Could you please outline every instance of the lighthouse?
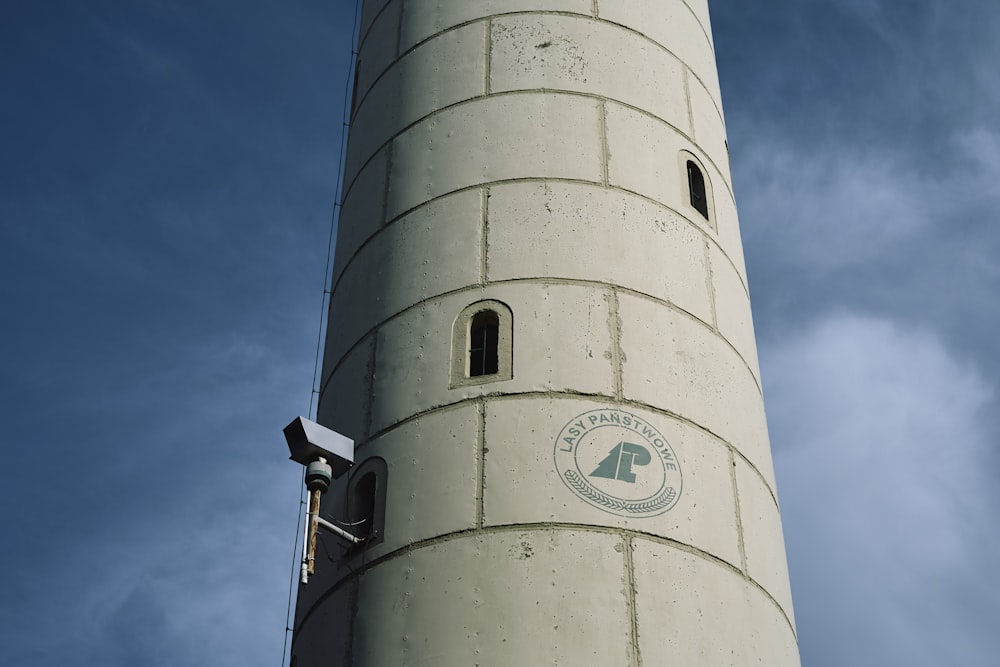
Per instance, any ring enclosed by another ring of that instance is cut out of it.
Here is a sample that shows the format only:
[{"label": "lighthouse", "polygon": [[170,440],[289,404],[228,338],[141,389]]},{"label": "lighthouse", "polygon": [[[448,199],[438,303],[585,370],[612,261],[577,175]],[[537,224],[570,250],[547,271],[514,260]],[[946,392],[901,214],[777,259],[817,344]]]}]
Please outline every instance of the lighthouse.
[{"label": "lighthouse", "polygon": [[530,665],[589,667],[799,665],[795,627],[707,0],[364,0],[317,422],[354,440],[354,466],[335,477],[322,498],[321,518],[360,538],[358,544],[320,533],[312,574],[298,592],[291,660],[298,667],[510,667]]}]

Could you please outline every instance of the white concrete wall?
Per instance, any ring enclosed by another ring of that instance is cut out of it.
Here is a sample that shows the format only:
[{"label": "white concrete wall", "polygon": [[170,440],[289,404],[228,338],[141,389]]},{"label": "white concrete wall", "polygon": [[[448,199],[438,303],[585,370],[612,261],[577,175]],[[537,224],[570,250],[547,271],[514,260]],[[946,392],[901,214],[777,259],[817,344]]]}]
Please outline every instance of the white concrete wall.
[{"label": "white concrete wall", "polygon": [[[356,108],[350,138],[318,419],[358,441],[357,461],[381,456],[388,470],[385,528],[382,541],[347,556],[332,538],[320,543],[316,576],[299,593],[293,651],[300,666],[433,664],[442,667],[549,665],[798,666],[793,615],[718,81],[706,0],[367,0],[364,7]],[[628,435],[654,450],[659,437],[669,444],[673,501],[652,511],[620,510],[601,489],[632,489],[621,477],[590,495],[570,489],[557,441],[574,422],[609,411],[636,420],[654,436]],[[512,311],[512,377],[483,382],[452,382],[455,318],[471,304],[487,299],[503,303]],[[690,154],[710,182],[710,221],[690,206],[685,162]],[[326,516],[345,516],[345,477],[324,498]]]}]

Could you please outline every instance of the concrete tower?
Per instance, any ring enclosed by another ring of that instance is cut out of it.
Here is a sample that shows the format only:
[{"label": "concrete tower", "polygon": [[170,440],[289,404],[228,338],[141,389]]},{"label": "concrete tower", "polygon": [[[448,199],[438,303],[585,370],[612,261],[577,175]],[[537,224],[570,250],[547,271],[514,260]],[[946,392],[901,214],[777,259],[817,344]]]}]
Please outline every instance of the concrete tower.
[{"label": "concrete tower", "polygon": [[356,465],[324,495],[323,515],[332,520],[366,520],[358,530],[374,537],[350,551],[331,536],[320,540],[315,576],[299,590],[293,647],[295,665],[486,667],[557,665],[584,667],[799,665],[797,642],[706,0],[365,0],[318,421],[357,440]]}]

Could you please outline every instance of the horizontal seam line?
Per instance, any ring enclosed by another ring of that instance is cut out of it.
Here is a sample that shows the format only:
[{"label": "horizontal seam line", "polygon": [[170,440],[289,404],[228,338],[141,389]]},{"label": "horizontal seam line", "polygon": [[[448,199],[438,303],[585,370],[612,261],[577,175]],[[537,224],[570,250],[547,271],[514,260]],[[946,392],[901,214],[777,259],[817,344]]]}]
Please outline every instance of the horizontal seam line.
[{"label": "horizontal seam line", "polygon": [[774,597],[757,581],[720,557],[687,543],[638,530],[596,525],[558,522],[537,522],[521,524],[507,524],[460,530],[428,538],[402,546],[368,563],[341,578],[314,600],[295,627],[296,633],[308,622],[317,608],[354,579],[358,579],[371,569],[410,553],[443,544],[484,534],[519,532],[534,532],[554,529],[569,532],[585,532],[609,535],[626,535],[670,547],[696,556],[726,569],[743,581],[749,581],[779,609],[795,636],[795,631],[787,614]]}]

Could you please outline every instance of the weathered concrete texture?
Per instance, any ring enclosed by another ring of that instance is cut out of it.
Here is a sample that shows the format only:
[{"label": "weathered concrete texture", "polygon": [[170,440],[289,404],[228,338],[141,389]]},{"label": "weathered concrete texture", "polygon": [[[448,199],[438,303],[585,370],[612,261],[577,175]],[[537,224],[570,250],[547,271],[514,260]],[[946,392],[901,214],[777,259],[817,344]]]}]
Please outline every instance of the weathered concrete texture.
[{"label": "weathered concrete texture", "polygon": [[[320,595],[328,590],[327,586],[317,585],[300,589],[296,613],[295,627],[296,631],[294,653],[305,657],[310,663],[315,655],[317,663],[327,665],[345,665],[350,664],[347,660],[350,649],[352,616],[343,610],[351,608],[355,585],[351,584],[337,590],[327,597],[317,606],[316,601]],[[320,580],[315,580],[316,584],[325,583]]]},{"label": "weathered concrete texture", "polygon": [[356,108],[359,101],[364,98],[374,82],[397,58],[396,36],[399,30],[400,11],[398,7],[401,0],[393,0],[390,6],[380,13],[370,26],[365,39],[360,48],[357,64],[357,73],[354,102]]},{"label": "weathered concrete texture", "polygon": [[491,186],[488,207],[488,279],[500,281],[518,278],[539,277],[598,281],[631,289],[674,304],[706,322],[711,322],[711,304],[707,287],[707,270],[703,234],[671,210],[626,192],[613,191],[589,185],[549,182]]},{"label": "weathered concrete texture", "polygon": [[324,366],[317,417],[319,422],[359,442],[364,440],[366,435],[366,416],[370,408],[370,397],[368,389],[370,382],[370,364],[375,337],[373,334],[353,348],[347,356],[341,359],[334,372],[332,359],[329,363],[331,368]]},{"label": "weathered concrete texture", "polygon": [[[374,388],[373,432],[378,432],[414,414],[469,398],[496,392],[573,392],[613,396],[615,383],[612,363],[609,303],[605,292],[589,288],[557,284],[513,283],[455,293],[428,302],[390,321],[379,329]],[[451,333],[453,320],[466,305],[487,298],[507,303],[513,313],[514,372],[511,380],[448,389],[451,353]]]},{"label": "weathered concrete texture", "polygon": [[738,573],[691,554],[638,538],[633,540],[633,556],[639,648],[643,665],[670,665],[708,667],[746,667],[750,665],[763,665],[769,667],[798,667],[799,661],[795,636],[786,619],[774,602]]},{"label": "weathered concrete texture", "polygon": [[[680,421],[636,407],[574,399],[521,398],[502,400],[487,400],[485,419],[486,442],[483,514],[485,526],[561,522],[627,529],[660,536],[698,549],[740,568],[739,538],[727,448],[717,440]],[[563,426],[587,411],[614,406],[635,415],[657,429],[666,437],[678,460],[685,482],[680,501],[669,511],[649,518],[630,518],[615,516],[583,502],[566,487],[553,464],[555,437]]]},{"label": "weathered concrete texture", "polygon": [[736,269],[716,246],[709,244],[709,251],[718,327],[721,334],[730,342],[743,358],[760,384],[760,374],[750,304],[745,285]]},{"label": "weathered concrete texture", "polygon": [[376,325],[415,303],[454,290],[478,284],[480,276],[482,193],[477,189],[444,197],[418,209],[395,222],[369,241],[345,269],[334,290],[331,300],[330,319],[331,325],[324,352],[324,359],[337,360],[361,337]]},{"label": "weathered concrete texture", "polygon": [[[348,552],[346,544],[328,535],[318,542],[315,572],[306,586],[300,588],[296,608],[299,619],[309,616],[327,591],[354,585],[346,580],[356,575],[368,563],[422,541],[475,528],[479,512],[480,460],[478,441],[479,410],[473,402],[421,417],[364,444],[356,452],[359,461],[381,456],[386,462],[388,477],[385,518],[381,541],[365,549]],[[334,480],[328,492],[322,496],[321,515],[333,522],[349,516],[347,486],[349,475]]]},{"label": "weathered concrete texture", "polygon": [[746,269],[742,243],[735,202],[730,191],[724,191],[721,187],[717,187],[714,201],[716,209],[716,217],[718,229],[718,244],[736,268],[744,283],[747,283]]},{"label": "weathered concrete texture", "polygon": [[763,587],[782,607],[794,627],[791,593],[784,558],[785,551],[779,511],[771,492],[756,473],[738,458],[735,462],[737,486],[739,493],[740,511],[743,528],[748,575]]},{"label": "weathered concrete texture", "polygon": [[353,650],[355,667],[386,667],[390,665],[434,665],[438,667],[511,667],[515,665],[591,665],[627,667],[628,661],[629,618],[624,603],[624,556],[619,536],[561,531],[511,532],[482,534],[412,551],[365,574],[361,579]]},{"label": "weathered concrete texture", "polygon": [[[690,7],[681,0],[600,0],[598,14],[600,19],[620,24],[645,36],[666,48],[687,65],[695,76],[702,81],[717,101],[721,102],[715,58],[708,25],[707,4],[703,2],[692,2]],[[701,21],[692,7],[703,11]]]},{"label": "weathered concrete texture", "polygon": [[[709,7],[709,0],[673,0],[676,2],[682,2],[695,14],[713,46],[714,51],[714,39],[712,34]],[[607,4],[608,0],[598,0],[603,4]],[[631,0],[633,4],[637,0]],[[614,0],[609,1],[614,2]]]},{"label": "weathered concrete texture", "polygon": [[[345,178],[350,180],[371,154],[404,128],[436,110],[483,94],[485,83],[485,59],[484,48],[486,23],[482,22],[447,32],[404,56],[387,71],[369,91],[357,110],[350,137],[345,168]],[[433,120],[430,125],[438,125],[439,121]]]},{"label": "weathered concrete texture", "polygon": [[[364,5],[355,115],[350,133],[318,421],[357,439],[357,471],[384,470],[385,524],[379,540],[350,552],[332,536],[319,541],[316,573],[299,594],[293,650],[299,665],[485,667],[524,665],[796,667],[799,663],[752,322],[706,0],[367,0]],[[344,520],[357,485],[344,475],[324,495],[323,516]],[[687,161],[697,164],[706,180],[705,197],[693,196]],[[500,340],[495,357],[482,351]]]},{"label": "weathered concrete texture", "polygon": [[353,569],[408,545],[439,536],[475,528],[477,523],[479,471],[478,426],[479,420],[477,406],[471,402],[459,407],[423,416],[372,440],[357,452],[364,457],[380,456],[388,463],[388,477],[384,541],[368,549],[349,563]]},{"label": "weathered concrete texture", "polygon": [[401,34],[401,48],[404,52],[416,44],[435,34],[461,24],[485,17],[518,12],[563,12],[592,15],[592,0],[404,0],[403,23]]},{"label": "weathered concrete texture", "polygon": [[[602,151],[598,100],[573,95],[532,93],[504,95],[480,99],[445,110],[418,124],[394,140],[387,215],[390,219],[430,199],[465,187],[507,179],[532,178],[576,179],[600,182],[602,178]],[[518,118],[517,132],[500,131],[511,118]],[[580,128],[593,128],[581,133]]]},{"label": "weathered concrete texture", "polygon": [[[640,194],[675,210],[682,211],[687,207],[686,175],[682,178],[676,155],[683,150],[688,150],[697,155],[697,149],[693,150],[685,134],[690,135],[690,127],[673,128],[655,118],[636,110],[609,103],[606,109],[606,128],[608,148],[608,170],[609,184]],[[707,221],[697,219],[695,214],[692,221],[709,229]],[[717,189],[722,185],[713,183]]]},{"label": "weathered concrete texture", "polygon": [[585,17],[554,15],[544,16],[520,15],[507,18],[497,18],[492,21],[490,88],[492,92],[531,89],[571,90],[604,97],[644,109],[676,127],[687,127],[688,119],[682,65],[673,55],[633,31]]},{"label": "weathered concrete texture", "polygon": [[372,25],[377,18],[393,0],[365,0],[362,4],[362,17],[360,29],[362,44],[366,41],[366,37],[370,30]]},{"label": "weathered concrete texture", "polygon": [[688,79],[688,88],[693,126],[693,136],[696,143],[708,156],[728,183],[730,179],[729,156],[726,141],[726,133],[723,119],[717,102],[713,101],[703,84],[692,78]]},{"label": "weathered concrete texture", "polygon": [[336,250],[334,265],[334,281],[338,277],[361,244],[378,231],[384,220],[384,206],[387,172],[387,160],[386,151],[382,150],[369,161],[353,181],[345,183],[346,192],[340,217],[341,223],[337,231]]},{"label": "weathered concrete texture", "polygon": [[[738,223],[727,175],[717,169],[709,157],[678,130],[647,114],[610,102],[606,104],[607,166],[609,184],[647,197],[683,215],[718,241],[720,247],[745,278],[743,253],[738,230]],[[683,149],[691,152],[705,165],[713,194],[713,205],[718,232],[690,206],[686,174],[681,171],[682,165],[677,156]]]},{"label": "weathered concrete texture", "polygon": [[657,406],[683,417],[729,442],[759,469],[773,489],[773,473],[762,398],[755,378],[742,358],[713,332],[684,315],[632,296],[621,295],[619,310],[622,326],[621,346],[624,359],[624,395],[626,399]]}]

